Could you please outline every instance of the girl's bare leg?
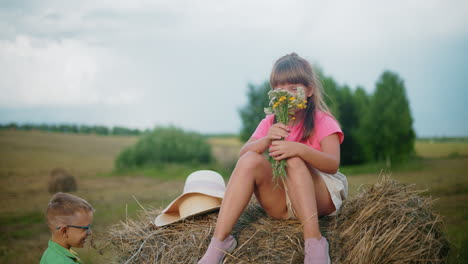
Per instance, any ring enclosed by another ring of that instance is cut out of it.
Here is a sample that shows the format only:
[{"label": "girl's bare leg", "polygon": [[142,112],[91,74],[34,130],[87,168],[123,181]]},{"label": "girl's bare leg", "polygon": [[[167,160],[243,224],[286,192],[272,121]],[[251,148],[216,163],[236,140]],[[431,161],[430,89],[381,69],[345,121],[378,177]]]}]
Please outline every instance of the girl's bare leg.
[{"label": "girl's bare leg", "polygon": [[321,176],[317,174],[313,168],[309,168],[301,158],[295,157],[287,159],[287,167],[288,177],[286,181],[285,181],[290,199],[297,216],[303,225],[304,233],[304,239],[313,238],[320,238],[321,234],[319,229],[318,216],[329,214],[335,210],[335,208],[327,188]]},{"label": "girl's bare leg", "polygon": [[274,188],[272,181],[272,172],[270,163],[262,155],[255,152],[246,152],[239,160],[230,178],[221,207],[214,234],[214,237],[222,241],[231,233],[234,226],[249,202],[254,192],[260,204],[270,216],[277,218],[287,218],[287,209],[284,188]]}]

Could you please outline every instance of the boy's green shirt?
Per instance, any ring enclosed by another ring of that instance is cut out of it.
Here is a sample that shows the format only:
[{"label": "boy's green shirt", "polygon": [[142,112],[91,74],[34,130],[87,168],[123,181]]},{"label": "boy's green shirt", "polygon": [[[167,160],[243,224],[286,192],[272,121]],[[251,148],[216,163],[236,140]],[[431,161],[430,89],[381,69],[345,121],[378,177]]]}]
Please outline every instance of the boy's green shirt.
[{"label": "boy's green shirt", "polygon": [[49,239],[48,246],[41,259],[40,264],[53,264],[82,263],[78,256],[74,251],[68,250],[60,245],[50,240]]}]

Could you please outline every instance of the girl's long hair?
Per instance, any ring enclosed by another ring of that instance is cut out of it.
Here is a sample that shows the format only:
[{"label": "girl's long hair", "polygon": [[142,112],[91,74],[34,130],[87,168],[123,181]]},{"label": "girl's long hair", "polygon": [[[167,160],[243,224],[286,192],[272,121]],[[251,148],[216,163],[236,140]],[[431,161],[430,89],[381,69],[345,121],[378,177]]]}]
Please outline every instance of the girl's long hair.
[{"label": "girl's long hair", "polygon": [[313,69],[309,62],[296,54],[297,53],[292,53],[279,58],[274,65],[270,77],[270,87],[273,89],[279,85],[288,84],[302,84],[308,88],[313,90],[313,95],[307,98],[307,106],[305,110],[303,132],[301,141],[306,141],[314,130],[314,121],[315,112],[317,109],[326,113],[331,114],[328,107],[323,99],[323,88],[318,75]]}]

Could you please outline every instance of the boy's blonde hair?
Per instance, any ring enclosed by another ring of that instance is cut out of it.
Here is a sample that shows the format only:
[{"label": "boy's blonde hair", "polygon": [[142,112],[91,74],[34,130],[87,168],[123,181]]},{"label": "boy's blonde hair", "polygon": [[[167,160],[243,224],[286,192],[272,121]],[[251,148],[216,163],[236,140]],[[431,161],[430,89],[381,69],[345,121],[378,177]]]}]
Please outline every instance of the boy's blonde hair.
[{"label": "boy's blonde hair", "polygon": [[51,229],[55,229],[58,225],[63,224],[73,218],[76,213],[81,210],[88,212],[94,212],[95,210],[87,201],[79,197],[70,194],[59,192],[54,195],[49,202],[46,212],[47,223]]}]

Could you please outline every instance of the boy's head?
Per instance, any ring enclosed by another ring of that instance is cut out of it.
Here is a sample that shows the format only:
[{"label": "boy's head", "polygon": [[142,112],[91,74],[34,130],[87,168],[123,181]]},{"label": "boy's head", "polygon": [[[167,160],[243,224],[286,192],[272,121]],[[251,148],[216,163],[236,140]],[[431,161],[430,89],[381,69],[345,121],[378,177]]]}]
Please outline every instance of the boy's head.
[{"label": "boy's head", "polygon": [[47,223],[52,233],[52,240],[68,249],[71,247],[83,247],[84,244],[87,237],[91,232],[91,226],[93,219],[94,208],[85,200],[76,196],[59,192],[52,197],[48,205],[46,212]]}]

